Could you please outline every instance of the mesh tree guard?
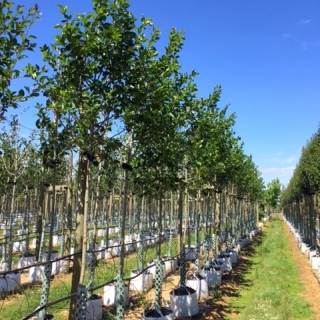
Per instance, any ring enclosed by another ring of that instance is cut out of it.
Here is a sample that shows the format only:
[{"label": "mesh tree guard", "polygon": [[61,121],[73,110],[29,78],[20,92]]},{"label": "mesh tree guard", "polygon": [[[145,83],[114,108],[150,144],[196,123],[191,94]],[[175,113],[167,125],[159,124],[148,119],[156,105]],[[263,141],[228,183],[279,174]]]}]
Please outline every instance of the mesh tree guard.
[{"label": "mesh tree guard", "polygon": [[46,232],[42,231],[40,243],[39,252],[39,256],[38,261],[41,262],[43,258],[43,253],[45,241],[45,233]]},{"label": "mesh tree guard", "polygon": [[155,305],[159,308],[161,308],[162,292],[162,273],[163,275],[162,266],[162,262],[160,258],[157,258],[155,262],[156,267],[155,284]]},{"label": "mesh tree guard", "polygon": [[78,320],[86,320],[86,306],[87,294],[87,290],[85,286],[79,284],[77,292],[76,312],[75,319]]},{"label": "mesh tree guard", "polygon": [[204,242],[205,250],[205,266],[208,267],[209,267],[210,263],[209,258],[209,239],[210,241],[209,234],[208,236],[206,233]]},{"label": "mesh tree guard", "polygon": [[138,254],[138,270],[141,271],[143,270],[143,247],[144,249],[143,234],[141,230],[139,232],[139,236],[140,240]]},{"label": "mesh tree guard", "polygon": [[185,246],[183,246],[180,253],[180,282],[181,286],[185,286],[186,280],[186,267],[185,250]]},{"label": "mesh tree guard", "polygon": [[11,240],[8,244],[8,260],[7,258],[8,264],[8,270],[11,270],[12,269],[12,265],[13,249],[13,243]]},{"label": "mesh tree guard", "polygon": [[[40,300],[40,307],[44,306],[47,304],[48,300],[50,285],[50,279],[52,268],[52,264],[49,260],[49,262],[45,264],[43,281],[42,284],[42,288]],[[39,317],[42,318],[46,315],[46,307],[39,312]]]},{"label": "mesh tree guard", "polygon": [[87,287],[88,293],[89,298],[92,294],[92,291],[90,290],[93,286],[94,281],[94,277],[96,262],[96,258],[94,250],[95,248],[93,233],[92,230],[89,234],[89,249],[90,255],[89,270],[88,283]]},{"label": "mesh tree guard", "polygon": [[117,302],[116,309],[116,319],[119,320],[124,320],[125,302],[125,290],[123,278],[123,275],[119,274],[118,273],[117,282],[117,291],[116,304]]}]

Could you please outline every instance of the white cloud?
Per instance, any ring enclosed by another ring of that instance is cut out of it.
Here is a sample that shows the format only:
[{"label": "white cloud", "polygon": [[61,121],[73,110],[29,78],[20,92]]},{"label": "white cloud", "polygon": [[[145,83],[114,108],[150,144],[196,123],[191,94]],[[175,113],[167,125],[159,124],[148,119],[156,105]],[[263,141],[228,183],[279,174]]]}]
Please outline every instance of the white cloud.
[{"label": "white cloud", "polygon": [[300,20],[298,23],[298,25],[306,25],[310,23],[311,21],[308,19],[304,19],[306,20]]},{"label": "white cloud", "polygon": [[290,179],[293,175],[294,169],[297,167],[293,166],[286,166],[282,167],[274,167],[258,168],[261,173],[262,178],[264,179],[265,183],[267,183],[274,179],[279,178],[279,179],[281,183],[286,185],[289,183]]},{"label": "white cloud", "polygon": [[276,164],[285,164],[296,163],[297,161],[297,157],[295,156],[291,156],[284,158],[281,157],[281,153],[279,151],[274,157],[270,157],[262,159],[262,162],[267,163],[265,162]]},{"label": "white cloud", "polygon": [[293,153],[289,154],[282,150],[278,150],[257,162],[261,176],[266,184],[274,179],[279,178],[281,183],[287,185],[289,182],[297,163],[299,160],[298,153]]},{"label": "white cloud", "polygon": [[291,157],[286,158],[282,160],[282,163],[294,163],[298,160],[297,159],[295,156],[291,156]]},{"label": "white cloud", "polygon": [[273,173],[287,174],[288,172],[292,173],[295,168],[295,166],[290,166],[286,167],[275,167],[260,169],[261,172],[265,174],[275,174]]}]

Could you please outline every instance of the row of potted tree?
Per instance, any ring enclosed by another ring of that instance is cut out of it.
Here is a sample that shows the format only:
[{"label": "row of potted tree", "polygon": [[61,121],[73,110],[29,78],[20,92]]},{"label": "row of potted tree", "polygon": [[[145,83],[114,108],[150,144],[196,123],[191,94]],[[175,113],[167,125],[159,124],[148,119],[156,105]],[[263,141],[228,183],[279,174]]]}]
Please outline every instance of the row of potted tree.
[{"label": "row of potted tree", "polygon": [[[128,0],[93,0],[91,12],[72,16],[66,7],[60,6],[62,21],[56,27],[57,33],[52,44],[45,44],[40,48],[43,58],[42,65],[27,64],[22,71],[16,67],[27,50],[37,50],[35,39],[26,32],[39,17],[38,5],[29,9],[26,18],[22,6],[14,7],[12,2],[1,3],[2,12],[6,18],[2,27],[7,35],[3,52],[5,58],[1,70],[8,80],[2,80],[1,111],[3,115],[11,107],[16,108],[26,100],[42,95],[46,103],[37,104],[36,139],[25,140],[18,135],[19,123],[17,118],[12,119],[11,130],[2,134],[1,142],[3,163],[1,181],[3,199],[9,199],[11,205],[6,207],[11,213],[15,213],[19,188],[29,192],[31,178],[37,193],[37,230],[41,235],[45,216],[50,230],[49,253],[47,258],[48,266],[43,288],[44,292],[41,305],[47,304],[50,269],[50,254],[53,249],[52,237],[54,232],[57,190],[56,185],[64,185],[66,190],[67,248],[71,248],[72,216],[75,212],[75,232],[73,268],[71,294],[75,293],[84,280],[88,235],[87,222],[90,214],[94,215],[100,198],[117,190],[122,200],[119,209],[119,239],[121,250],[119,261],[118,285],[123,287],[123,273],[125,246],[125,236],[131,194],[157,200],[157,231],[159,239],[163,232],[163,201],[171,190],[177,194],[180,247],[184,249],[183,228],[183,214],[188,215],[185,204],[190,196],[200,200],[204,192],[214,198],[228,194],[225,199],[233,198],[256,205],[263,195],[263,182],[258,169],[250,156],[244,154],[241,139],[234,133],[235,115],[229,113],[228,107],[218,108],[222,88],[218,85],[207,98],[199,98],[195,80],[196,72],[183,72],[179,60],[184,40],[184,33],[171,28],[167,46],[162,50],[156,49],[160,36],[160,30],[152,25],[152,20],[142,16],[139,23],[131,12]],[[12,90],[11,82],[23,74],[32,82],[32,87],[26,86],[17,91]],[[214,218],[214,232],[219,238],[222,224],[222,205]],[[46,216],[45,194],[48,183],[51,187],[50,215]],[[77,302],[75,294],[70,302],[69,319],[75,319]],[[117,319],[123,319],[124,301],[120,290]],[[19,27],[12,35],[13,16],[20,22]],[[93,190],[95,205],[89,207],[91,190]],[[162,254],[159,241],[157,255],[158,261]],[[156,303],[160,304],[162,292],[158,292]],[[72,170],[75,158],[76,169]]]}]

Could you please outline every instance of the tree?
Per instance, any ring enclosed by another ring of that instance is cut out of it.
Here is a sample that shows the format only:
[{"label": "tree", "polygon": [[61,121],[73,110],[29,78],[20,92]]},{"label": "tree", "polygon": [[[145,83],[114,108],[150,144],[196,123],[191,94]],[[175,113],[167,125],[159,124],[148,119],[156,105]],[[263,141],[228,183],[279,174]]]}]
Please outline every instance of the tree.
[{"label": "tree", "polygon": [[[86,223],[88,212],[88,194],[90,178],[90,165],[96,166],[104,159],[113,162],[110,158],[122,145],[121,140],[117,138],[124,130],[116,130],[126,109],[132,105],[132,97],[138,95],[140,90],[134,85],[139,77],[137,65],[140,59],[139,48],[144,46],[144,29],[150,22],[143,18],[140,29],[135,26],[135,18],[128,10],[129,6],[128,1],[124,0],[93,0],[93,10],[87,14],[80,14],[75,17],[69,14],[67,7],[60,6],[60,10],[63,16],[63,22],[55,27],[61,31],[55,38],[55,43],[51,45],[46,45],[41,48],[44,60],[52,70],[52,76],[38,78],[39,88],[44,91],[47,101],[46,105],[39,107],[39,116],[38,127],[50,129],[51,124],[52,112],[58,117],[57,125],[53,141],[48,138],[47,145],[52,146],[68,136],[69,144],[64,148],[79,151],[79,162],[77,184],[77,227],[76,231],[74,267],[71,292],[75,294],[79,283],[83,283],[84,275],[86,247]],[[69,319],[74,319],[75,315],[76,299],[73,298],[70,305]],[[116,137],[112,138],[113,133]]]},{"label": "tree", "polygon": [[[136,63],[140,71],[135,80],[135,86],[139,88],[138,92],[132,94],[132,102],[125,112],[124,121],[126,129],[130,132],[133,145],[130,149],[133,169],[133,181],[136,185],[140,185],[143,192],[154,196],[158,202],[158,238],[162,237],[163,210],[162,201],[166,190],[172,190],[178,188],[175,184],[179,179],[181,168],[186,150],[184,132],[187,120],[190,115],[189,109],[192,105],[196,87],[192,81],[196,73],[184,74],[180,72],[179,53],[183,45],[184,36],[183,32],[178,32],[174,29],[170,29],[169,42],[163,55],[159,56],[154,46],[160,34],[159,29],[154,28],[145,48],[140,48],[141,59]],[[157,290],[156,302],[161,307],[161,293]],[[159,242],[157,250],[157,259],[161,259],[161,242]]]},{"label": "tree", "polygon": [[21,193],[30,180],[22,178],[27,175],[26,171],[32,171],[31,160],[33,157],[35,150],[33,144],[32,146],[33,141],[19,136],[19,120],[17,116],[13,116],[10,125],[9,129],[3,131],[0,135],[0,142],[1,156],[0,160],[2,173],[1,181],[5,177],[6,181],[2,181],[6,184],[6,190],[10,187],[12,194],[11,212],[14,212],[14,207],[17,194]]},{"label": "tree", "polygon": [[15,11],[13,11],[14,3],[6,0],[0,2],[0,87],[0,121],[9,107],[17,108],[21,102],[25,101],[31,97],[38,96],[38,89],[25,85],[18,91],[11,81],[23,78],[33,77],[40,74],[45,70],[36,65],[28,64],[21,68],[21,64],[25,58],[27,58],[26,52],[33,51],[36,46],[34,41],[35,37],[29,33],[31,27],[39,18],[40,14],[38,4],[28,9],[26,13],[24,6],[20,5],[15,6]]},{"label": "tree", "polygon": [[301,190],[304,195],[312,195],[316,193],[320,188],[320,128],[311,138],[307,143],[305,147],[303,147],[301,157],[299,163],[299,172],[300,170],[299,178],[300,182]]},{"label": "tree", "polygon": [[268,209],[269,213],[270,211],[270,209],[276,209],[279,207],[279,203],[281,194],[281,184],[278,178],[276,178],[267,184],[267,189],[265,190],[264,201],[265,199],[265,204]]}]

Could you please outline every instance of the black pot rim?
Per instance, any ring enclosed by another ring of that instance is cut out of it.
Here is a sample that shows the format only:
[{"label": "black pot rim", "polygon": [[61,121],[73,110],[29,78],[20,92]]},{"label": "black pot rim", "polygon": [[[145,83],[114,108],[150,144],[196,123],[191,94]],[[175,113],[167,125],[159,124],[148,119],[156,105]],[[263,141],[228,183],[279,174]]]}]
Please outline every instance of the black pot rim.
[{"label": "black pot rim", "polygon": [[193,288],[186,286],[185,287],[181,287],[174,289],[170,292],[170,295],[177,296],[181,296],[190,295],[194,293],[196,293],[196,289],[195,291]]}]

